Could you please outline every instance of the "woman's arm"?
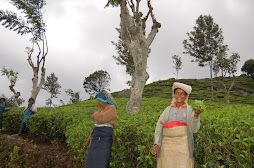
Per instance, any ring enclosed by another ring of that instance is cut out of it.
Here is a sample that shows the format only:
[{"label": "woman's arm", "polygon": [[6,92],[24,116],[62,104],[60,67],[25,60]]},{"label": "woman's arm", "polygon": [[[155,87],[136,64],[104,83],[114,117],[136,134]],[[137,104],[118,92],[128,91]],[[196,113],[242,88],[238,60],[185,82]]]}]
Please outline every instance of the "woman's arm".
[{"label": "woman's arm", "polygon": [[188,109],[189,115],[188,117],[190,117],[190,124],[189,122],[190,126],[190,127],[193,133],[197,132],[200,128],[201,122],[200,124],[200,119],[199,115],[197,116],[198,115],[194,113],[196,112],[193,112],[191,107],[189,105]]},{"label": "woman's arm", "polygon": [[92,132],[91,132],[87,140],[83,145],[83,148],[89,147],[88,146],[91,142],[92,134],[91,136]]},{"label": "woman's arm", "polygon": [[[154,146],[152,151],[157,149],[158,151],[158,149],[161,145],[162,136],[163,126],[161,123],[161,122],[166,123],[168,119],[168,114],[170,107],[167,107],[160,116],[157,122],[157,123],[154,135]],[[152,153],[154,153],[153,151]],[[155,147],[156,146],[158,147]],[[157,154],[157,151],[156,152]]]}]

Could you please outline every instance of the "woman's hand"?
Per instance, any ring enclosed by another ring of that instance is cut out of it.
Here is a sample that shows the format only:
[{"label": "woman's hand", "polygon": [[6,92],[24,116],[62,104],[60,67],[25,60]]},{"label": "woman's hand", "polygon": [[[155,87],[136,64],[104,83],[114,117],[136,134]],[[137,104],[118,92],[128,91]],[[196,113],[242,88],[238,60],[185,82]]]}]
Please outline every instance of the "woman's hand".
[{"label": "woman's hand", "polygon": [[151,155],[156,155],[159,148],[160,147],[156,144],[155,144],[152,149],[151,153],[153,154]]},{"label": "woman's hand", "polygon": [[88,139],[83,145],[83,147],[84,149],[88,147],[90,143],[90,141]]},{"label": "woman's hand", "polygon": [[203,111],[202,107],[200,108],[198,107],[194,114],[194,118],[197,119],[199,117],[200,113],[204,112]]},{"label": "woman's hand", "polygon": [[93,109],[89,111],[91,112],[89,113],[93,114],[97,111]]}]

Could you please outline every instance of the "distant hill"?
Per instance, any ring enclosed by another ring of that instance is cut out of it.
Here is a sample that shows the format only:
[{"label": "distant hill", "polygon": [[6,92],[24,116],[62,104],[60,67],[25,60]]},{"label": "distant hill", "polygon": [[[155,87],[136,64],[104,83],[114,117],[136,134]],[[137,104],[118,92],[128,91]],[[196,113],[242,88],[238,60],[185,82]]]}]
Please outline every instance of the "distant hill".
[{"label": "distant hill", "polygon": [[[172,78],[167,80],[162,80],[151,83],[145,86],[144,90],[143,97],[152,97],[171,98],[172,96],[172,86],[174,82],[179,82],[187,84],[192,86],[193,89],[191,94],[190,95],[190,99],[196,99],[203,100],[203,99],[207,100],[211,100],[211,94],[210,90],[211,82],[209,78],[201,79],[176,79]],[[237,76],[236,79],[233,89],[230,93],[230,102],[233,103],[254,104],[254,82],[250,77],[244,76]],[[214,81],[214,101],[216,102],[221,101],[225,101],[224,97],[224,93],[221,89],[221,84],[220,77],[216,77],[213,81]],[[125,91],[116,92],[111,94],[115,97],[129,97],[128,93],[129,92],[125,90]],[[225,84],[230,86],[231,82],[230,78],[225,79]]]}]

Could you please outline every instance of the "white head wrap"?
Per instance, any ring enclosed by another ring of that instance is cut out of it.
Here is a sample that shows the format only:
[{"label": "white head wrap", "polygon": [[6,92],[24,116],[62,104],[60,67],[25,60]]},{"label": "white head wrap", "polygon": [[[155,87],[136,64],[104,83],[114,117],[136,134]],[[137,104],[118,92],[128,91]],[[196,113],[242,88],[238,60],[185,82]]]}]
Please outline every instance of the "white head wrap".
[{"label": "white head wrap", "polygon": [[188,99],[190,92],[191,94],[192,88],[190,85],[182,84],[184,83],[174,82],[172,88],[172,106],[176,100],[175,101],[174,94],[174,90],[178,88],[182,89],[183,90],[187,93],[187,98],[185,100],[186,104]]}]

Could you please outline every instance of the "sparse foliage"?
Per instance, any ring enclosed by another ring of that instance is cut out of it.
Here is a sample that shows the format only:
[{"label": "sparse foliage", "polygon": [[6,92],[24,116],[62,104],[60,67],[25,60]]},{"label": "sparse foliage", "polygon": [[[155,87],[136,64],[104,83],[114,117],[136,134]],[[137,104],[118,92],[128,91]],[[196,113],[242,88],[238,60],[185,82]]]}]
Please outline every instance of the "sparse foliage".
[{"label": "sparse foliage", "polygon": [[173,55],[175,56],[172,56],[174,66],[172,66],[176,69],[177,75],[177,80],[178,78],[178,74],[179,72],[182,68],[182,64],[181,57],[177,55]]},{"label": "sparse foliage", "polygon": [[125,66],[126,70],[126,73],[130,75],[131,76],[132,76],[135,70],[133,59],[128,49],[122,40],[121,39],[116,43],[112,41],[112,44],[116,46],[115,47],[118,53],[118,56],[114,56],[113,54],[113,58],[117,61],[116,63],[117,65],[121,65]]},{"label": "sparse foliage", "polygon": [[46,105],[49,105],[51,108],[52,103],[53,104],[52,100],[53,98],[57,98],[57,95],[61,93],[61,91],[59,90],[61,87],[58,82],[58,77],[56,77],[54,73],[51,73],[50,75],[46,77],[46,80],[42,88],[43,89],[49,92],[50,93],[50,97],[46,100]]},{"label": "sparse foliage", "polygon": [[212,101],[214,101],[213,90],[213,76],[212,74],[215,58],[220,55],[227,51],[227,45],[223,45],[223,40],[224,38],[222,34],[222,29],[218,27],[220,26],[218,24],[214,23],[212,16],[208,15],[200,15],[196,21],[197,26],[194,26],[194,31],[187,33],[189,39],[184,40],[183,43],[184,47],[186,51],[185,54],[189,54],[196,59],[192,61],[194,61],[199,63],[198,65],[202,67],[209,65],[210,69],[211,89],[212,97]]},{"label": "sparse foliage", "polygon": [[109,90],[109,83],[111,79],[109,74],[108,73],[108,72],[101,70],[97,71],[96,71],[85,78],[83,85],[85,89],[85,90],[89,95],[94,96],[102,90]]},{"label": "sparse foliage", "polygon": [[70,103],[72,104],[77,103],[81,101],[80,96],[80,92],[74,92],[74,91],[70,89],[66,89],[68,90],[65,90],[65,92],[69,97],[70,95]]},{"label": "sparse foliage", "polygon": [[9,70],[4,67],[3,67],[1,71],[2,72],[2,76],[7,76],[7,77],[10,82],[10,84],[9,89],[13,92],[14,96],[11,98],[13,98],[12,102],[13,100],[13,105],[14,107],[18,107],[19,105],[19,103],[17,102],[20,95],[20,92],[16,92],[16,89],[15,91],[14,87],[18,79],[18,72],[16,72],[11,69],[9,69]]},{"label": "sparse foliage", "polygon": [[[29,64],[33,70],[34,75],[32,79],[33,85],[31,95],[35,100],[44,82],[45,78],[45,62],[46,56],[48,52],[48,47],[47,40],[45,32],[46,32],[46,25],[43,19],[43,13],[42,9],[46,4],[46,0],[35,0],[31,1],[23,0],[10,0],[10,3],[23,13],[25,15],[18,16],[16,12],[0,10],[0,22],[2,22],[2,25],[9,29],[17,32],[18,34],[23,35],[28,34],[32,36],[30,40],[32,44],[32,47],[26,47],[26,52],[28,56],[27,60]],[[33,58],[33,54],[35,51],[35,45],[36,47],[36,51],[38,51],[35,57],[36,62],[34,65]],[[39,71],[41,70],[40,83],[39,80]]]},{"label": "sparse foliage", "polygon": [[[129,50],[122,39],[119,39],[117,43],[116,44],[113,40],[112,43],[115,47],[116,51],[117,49],[118,56],[113,55],[113,58],[117,61],[116,63],[117,65],[121,65],[125,66],[126,70],[125,70],[128,75],[133,76],[134,71],[135,73],[135,68],[133,58]],[[130,86],[131,86],[131,81],[127,81],[126,84]],[[116,28],[116,29],[120,34],[120,29]],[[149,48],[149,54],[151,50]]]},{"label": "sparse foliage", "polygon": [[[240,57],[238,53],[232,53],[232,54],[228,59],[227,57],[227,53],[223,53],[223,54],[218,56],[215,61],[214,64],[214,71],[216,74],[220,72],[221,72],[221,82],[225,96],[226,103],[230,103],[229,95],[234,85],[235,81],[235,74],[237,70],[237,64],[240,60]],[[232,81],[230,86],[226,86],[224,82],[224,79],[226,75],[232,76],[231,77],[231,81]]]}]

